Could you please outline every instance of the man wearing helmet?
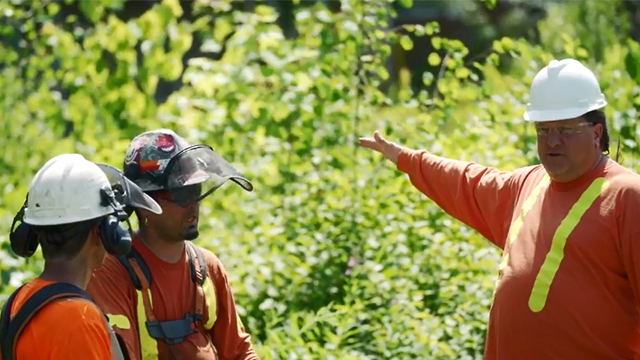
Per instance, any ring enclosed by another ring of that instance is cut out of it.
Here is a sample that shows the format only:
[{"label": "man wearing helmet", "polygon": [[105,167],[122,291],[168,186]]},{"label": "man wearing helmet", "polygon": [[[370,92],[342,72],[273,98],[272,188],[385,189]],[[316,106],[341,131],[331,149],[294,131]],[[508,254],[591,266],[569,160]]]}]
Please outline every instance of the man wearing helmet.
[{"label": "man wearing helmet", "polygon": [[36,174],[30,186],[26,201],[14,219],[10,235],[11,246],[16,255],[29,258],[41,246],[45,264],[43,272],[36,278],[23,285],[13,293],[3,307],[0,324],[2,360],[55,359],[124,359],[120,346],[104,315],[84,291],[93,270],[101,265],[107,253],[118,255],[127,253],[131,247],[131,237],[129,231],[119,223],[127,218],[122,205],[128,204],[155,213],[161,213],[160,206],[133,184],[125,179],[119,171],[106,165],[92,163],[79,154],[63,154],[50,159]]},{"label": "man wearing helmet", "polygon": [[219,259],[212,252],[191,243],[198,237],[199,202],[230,179],[247,191],[253,191],[253,185],[230,164],[206,145],[192,145],[171,130],[159,129],[140,134],[131,141],[124,160],[124,174],[159,203],[163,211],[160,216],[143,209],[129,209],[136,213],[140,226],[133,238],[133,250],[126,256],[108,257],[103,266],[95,271],[87,290],[97,303],[108,315],[116,333],[122,337],[132,359],[142,360],[157,359],[194,359],[257,360],[257,356],[237,314],[234,299],[225,269]]},{"label": "man wearing helmet", "polygon": [[530,89],[530,100],[523,118],[534,123],[537,132],[538,152],[542,164],[505,171],[469,162],[440,157],[423,150],[413,150],[385,139],[376,131],[373,138],[360,138],[361,145],[382,153],[408,175],[412,184],[449,214],[475,229],[503,251],[488,327],[485,359],[640,359],[640,241],[640,222],[635,218],[640,208],[640,177],[608,158],[608,133],[603,108],[607,103],[594,74],[577,60],[553,60],[535,76]]}]

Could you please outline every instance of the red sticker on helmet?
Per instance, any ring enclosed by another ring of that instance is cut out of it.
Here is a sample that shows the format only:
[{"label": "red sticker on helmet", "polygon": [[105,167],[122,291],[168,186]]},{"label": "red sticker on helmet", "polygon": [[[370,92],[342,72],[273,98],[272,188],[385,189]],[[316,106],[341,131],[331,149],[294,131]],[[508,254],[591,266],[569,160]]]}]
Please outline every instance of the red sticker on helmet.
[{"label": "red sticker on helmet", "polygon": [[160,150],[167,153],[172,153],[175,149],[176,147],[175,142],[173,136],[166,134],[160,134],[156,139],[155,144],[158,148]]}]

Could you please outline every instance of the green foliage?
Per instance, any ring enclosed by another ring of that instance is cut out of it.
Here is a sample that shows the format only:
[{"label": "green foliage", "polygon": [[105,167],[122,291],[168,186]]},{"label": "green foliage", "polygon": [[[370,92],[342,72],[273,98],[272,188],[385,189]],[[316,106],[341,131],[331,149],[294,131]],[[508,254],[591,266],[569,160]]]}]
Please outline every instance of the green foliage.
[{"label": "green foliage", "polygon": [[[394,43],[411,50],[412,38],[389,29],[389,1],[367,2],[344,1],[341,13],[331,13],[320,4],[295,11],[299,37],[285,40],[273,9],[261,4],[251,13],[228,9],[229,2],[216,2],[216,27],[210,27],[208,14],[186,22],[177,0],[165,0],[142,15],[124,22],[112,13],[123,7],[124,1],[82,2],[81,10],[95,25],[71,31],[52,19],[59,15],[56,3],[35,1],[29,12],[3,1],[0,11],[12,20],[0,25],[0,33],[10,37],[24,31],[29,47],[0,41],[1,86],[3,142],[0,207],[1,224],[8,229],[35,172],[52,155],[72,151],[120,167],[129,138],[142,130],[168,126],[194,142],[207,142],[255,182],[256,192],[244,194],[235,186],[225,186],[203,203],[201,244],[216,252],[229,272],[239,309],[262,359],[481,359],[499,252],[477,233],[443,213],[435,204],[419,194],[393,166],[357,145],[357,138],[379,129],[393,140],[444,155],[508,169],[537,162],[534,132],[521,120],[532,75],[554,57],[574,56],[587,61],[598,75],[611,105],[606,109],[613,138],[623,135],[625,156],[637,153],[635,117],[640,79],[640,46],[608,27],[609,21],[585,21],[601,10],[610,20],[617,15],[605,2],[571,3],[550,7],[550,16],[540,24],[541,44],[505,37],[496,39],[487,57],[470,59],[466,44],[443,36],[437,22],[405,26],[412,35],[429,37],[436,50],[423,60],[440,69],[422,79],[434,89],[415,94],[403,87],[396,98],[380,92],[380,85],[391,76],[385,62]],[[7,235],[1,235],[1,291],[5,297],[21,282],[37,275],[42,265],[40,253],[28,261],[16,259],[9,250]],[[205,47],[219,50],[225,37],[235,29],[222,59],[193,58],[185,69],[181,61],[199,32],[206,33]],[[154,98],[160,82],[181,78],[185,85],[159,105]],[[145,56],[139,63],[134,46],[139,42]],[[496,6],[494,0],[485,0],[486,7]],[[562,19],[562,32],[558,35],[558,19]],[[399,1],[409,7],[413,1]]]}]

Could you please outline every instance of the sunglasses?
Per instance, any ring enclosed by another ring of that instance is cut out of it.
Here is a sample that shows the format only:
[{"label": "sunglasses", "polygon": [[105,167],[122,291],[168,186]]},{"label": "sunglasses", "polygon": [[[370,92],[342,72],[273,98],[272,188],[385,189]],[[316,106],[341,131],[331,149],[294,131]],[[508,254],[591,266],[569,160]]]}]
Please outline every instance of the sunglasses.
[{"label": "sunglasses", "polygon": [[192,204],[196,203],[201,200],[202,190],[201,184],[196,184],[173,189],[156,191],[152,193],[155,198],[171,202],[184,207]]}]

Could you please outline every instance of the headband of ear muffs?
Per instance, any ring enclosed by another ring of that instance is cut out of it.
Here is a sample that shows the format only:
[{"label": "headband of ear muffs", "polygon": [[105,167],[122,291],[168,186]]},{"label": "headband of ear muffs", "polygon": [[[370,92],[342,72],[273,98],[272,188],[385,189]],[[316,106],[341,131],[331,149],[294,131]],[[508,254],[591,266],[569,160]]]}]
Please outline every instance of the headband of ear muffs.
[{"label": "headband of ear muffs", "polygon": [[[131,226],[128,220],[128,216],[123,207],[116,199],[114,191],[109,187],[105,187],[100,190],[101,196],[101,206],[105,207],[110,206],[115,212],[103,217],[99,224],[99,236],[104,247],[108,253],[117,256],[128,254],[132,246],[132,235]],[[13,220],[9,236],[12,251],[17,255],[24,258],[28,258],[32,256],[39,246],[38,237],[32,226],[24,222],[24,214],[27,207],[28,193],[25,201]],[[126,221],[128,225],[127,229],[121,222]],[[54,236],[64,236],[61,234],[55,234]]]}]

